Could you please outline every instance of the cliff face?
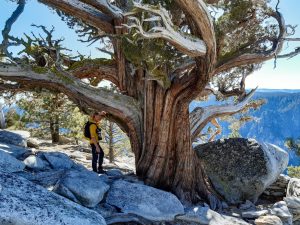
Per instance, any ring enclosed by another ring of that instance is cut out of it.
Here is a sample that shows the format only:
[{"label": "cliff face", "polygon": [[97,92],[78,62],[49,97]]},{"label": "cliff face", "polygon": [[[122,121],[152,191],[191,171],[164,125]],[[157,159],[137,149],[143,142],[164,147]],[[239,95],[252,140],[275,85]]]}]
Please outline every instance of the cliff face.
[{"label": "cliff face", "polygon": [[[289,137],[297,138],[300,137],[300,90],[257,90],[253,98],[254,99],[265,99],[267,103],[257,110],[252,110],[248,113],[256,119],[247,123],[240,129],[241,136],[245,138],[254,138],[259,141],[264,142],[268,142],[279,146],[287,150],[284,144],[285,139]],[[300,165],[300,157],[297,157],[294,153],[289,151],[290,159],[289,165]],[[221,122],[223,129],[222,135],[216,138],[227,137],[230,133],[227,122]],[[190,105],[191,110],[199,104],[198,102],[194,102]],[[215,100],[211,100],[207,105],[214,104]]]}]

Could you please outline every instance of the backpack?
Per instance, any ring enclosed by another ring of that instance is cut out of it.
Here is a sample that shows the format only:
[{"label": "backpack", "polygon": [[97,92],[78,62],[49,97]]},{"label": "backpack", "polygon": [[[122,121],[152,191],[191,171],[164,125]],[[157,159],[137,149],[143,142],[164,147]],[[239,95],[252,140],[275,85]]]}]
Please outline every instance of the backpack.
[{"label": "backpack", "polygon": [[90,125],[95,124],[97,127],[96,132],[98,136],[98,140],[102,140],[101,129],[99,128],[98,127],[96,123],[93,123],[89,121],[88,120],[85,124],[84,129],[84,137],[89,138],[87,139],[91,139],[90,129]]}]

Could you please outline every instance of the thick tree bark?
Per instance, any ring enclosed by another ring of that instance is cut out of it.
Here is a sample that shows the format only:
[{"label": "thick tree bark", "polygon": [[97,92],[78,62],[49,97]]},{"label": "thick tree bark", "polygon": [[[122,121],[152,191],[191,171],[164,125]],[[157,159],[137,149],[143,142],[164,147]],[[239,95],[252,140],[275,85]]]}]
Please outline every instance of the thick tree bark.
[{"label": "thick tree bark", "polygon": [[52,143],[59,143],[59,121],[58,116],[54,116],[56,117],[50,119],[50,131],[51,135]]},{"label": "thick tree bark", "polygon": [[202,167],[199,159],[196,155],[192,148],[190,136],[190,126],[189,119],[188,104],[181,104],[178,100],[177,96],[173,96],[173,92],[164,89],[153,81],[148,81],[145,97],[146,104],[145,107],[146,112],[145,116],[144,139],[143,148],[140,155],[136,155],[136,167],[137,175],[143,178],[147,184],[166,190],[170,190],[174,193],[182,200],[191,201],[195,202],[201,199],[208,200],[211,193],[211,189],[203,174]]},{"label": "thick tree bark", "polygon": [[114,160],[114,156],[113,141],[113,123],[111,122],[109,122],[108,137],[109,135],[108,140],[109,138],[109,161],[111,164]]}]

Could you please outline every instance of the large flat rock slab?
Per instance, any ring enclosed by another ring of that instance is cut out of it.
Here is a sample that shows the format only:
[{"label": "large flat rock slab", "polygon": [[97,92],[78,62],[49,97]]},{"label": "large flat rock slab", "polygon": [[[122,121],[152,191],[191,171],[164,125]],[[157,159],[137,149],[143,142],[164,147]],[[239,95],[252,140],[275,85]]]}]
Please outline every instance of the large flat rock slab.
[{"label": "large flat rock slab", "polygon": [[19,146],[23,147],[27,147],[27,140],[30,136],[30,133],[26,131],[12,131],[4,130],[0,129],[0,142],[1,142],[5,143]]},{"label": "large flat rock slab", "polygon": [[21,171],[25,168],[25,164],[21,161],[18,160],[12,156],[8,153],[6,153],[2,151],[0,151],[0,171],[4,172],[8,172],[12,173],[13,172],[17,172]]},{"label": "large flat rock slab", "polygon": [[11,224],[20,225],[57,225],[61,224],[68,225],[105,225],[106,223],[101,215],[93,211],[79,205],[54,193],[48,191],[42,187],[38,186],[23,178],[12,174],[4,173],[0,173],[0,224],[5,225]]},{"label": "large flat rock slab", "polygon": [[10,144],[4,143],[1,142],[1,139],[0,142],[0,151],[3,152],[8,153],[12,156],[18,159],[22,159],[24,155],[24,154],[28,154],[32,151],[26,148]]},{"label": "large flat rock slab", "polygon": [[115,206],[121,209],[122,212],[127,213],[132,213],[153,221],[170,221],[174,220],[176,215],[184,214],[184,209],[181,203],[176,196],[170,193],[150,187],[145,185],[127,182],[122,180],[117,180],[119,181],[114,182],[109,191],[107,197],[106,202],[111,205]]},{"label": "large flat rock slab", "polygon": [[60,152],[42,152],[38,154],[41,158],[45,158],[49,163],[53,169],[70,169],[74,164],[74,163],[69,157],[67,154]]},{"label": "large flat rock slab", "polygon": [[53,191],[70,199],[87,207],[95,207],[103,198],[105,194],[109,189],[109,185],[103,182],[101,178],[96,173],[89,171],[84,171],[68,170],[63,176],[55,187]]}]

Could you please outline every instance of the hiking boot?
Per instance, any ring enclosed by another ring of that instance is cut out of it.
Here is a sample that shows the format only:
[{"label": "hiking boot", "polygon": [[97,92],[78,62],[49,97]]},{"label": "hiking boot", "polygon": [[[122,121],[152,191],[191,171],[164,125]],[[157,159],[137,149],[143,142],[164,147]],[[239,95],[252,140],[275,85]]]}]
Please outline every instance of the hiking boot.
[{"label": "hiking boot", "polygon": [[98,172],[98,174],[105,174],[107,172],[105,170],[101,169],[99,169]]}]

